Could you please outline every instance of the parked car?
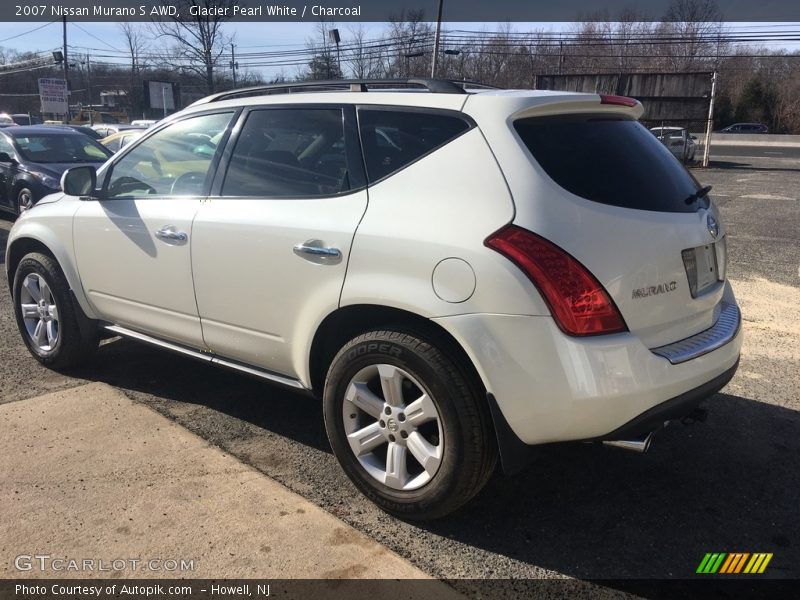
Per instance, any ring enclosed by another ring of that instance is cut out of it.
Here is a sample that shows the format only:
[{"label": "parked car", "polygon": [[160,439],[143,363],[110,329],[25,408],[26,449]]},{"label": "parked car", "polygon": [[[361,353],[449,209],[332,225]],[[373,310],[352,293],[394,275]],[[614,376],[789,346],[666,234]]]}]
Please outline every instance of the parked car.
[{"label": "parked car", "polygon": [[44,196],[59,191],[61,175],[69,168],[80,165],[100,166],[112,154],[106,148],[82,134],[69,129],[35,125],[10,127],[0,130],[0,208],[19,214],[30,208]]},{"label": "parked car", "polygon": [[143,127],[145,128],[150,127],[158,122],[157,120],[153,119],[140,119],[131,121],[131,125],[135,127]]},{"label": "parked car", "polygon": [[735,123],[718,131],[717,133],[728,133],[751,134],[768,134],[768,128],[766,125],[758,123]]},{"label": "parked car", "polygon": [[68,124],[63,124],[59,123],[57,124],[48,124],[47,127],[60,127],[78,132],[88,136],[92,139],[98,141],[102,138],[99,132],[89,126]]},{"label": "parked car", "polygon": [[0,127],[5,127],[12,126],[16,125],[16,124],[11,116],[7,114],[0,114]]},{"label": "parked car", "polygon": [[31,125],[42,124],[42,119],[38,117],[24,113],[20,113],[11,115],[13,122],[18,125]]},{"label": "parked car", "polygon": [[112,152],[116,152],[126,145],[139,138],[144,133],[145,129],[125,129],[127,130],[120,131],[100,140],[101,145],[102,144]]},{"label": "parked car", "polygon": [[75,167],[64,174],[64,194],[52,195],[21,217],[10,231],[5,262],[19,331],[34,358],[53,369],[68,368],[92,357],[100,333],[125,336],[320,397],[332,452],[357,487],[384,510],[411,519],[431,519],[451,512],[474,496],[488,480],[499,457],[506,472],[519,470],[533,446],[554,442],[599,441],[642,452],[665,421],[699,416],[698,405],[726,384],[737,369],[742,341],[739,310],[726,274],[726,230],[708,191],[637,121],[644,109],[630,98],[563,92],[471,90],[445,80],[408,80],[425,91],[379,89],[364,81],[290,86],[284,94],[275,86],[218,93],[194,104],[119,152],[101,168]]},{"label": "parked car", "polygon": [[143,129],[140,127],[136,127],[131,124],[111,124],[105,123],[92,126],[93,129],[100,135],[101,139],[118,132],[133,129]]},{"label": "parked car", "polygon": [[669,151],[677,158],[684,163],[694,161],[696,154],[696,137],[691,135],[685,128],[679,127],[656,127],[649,129]]}]

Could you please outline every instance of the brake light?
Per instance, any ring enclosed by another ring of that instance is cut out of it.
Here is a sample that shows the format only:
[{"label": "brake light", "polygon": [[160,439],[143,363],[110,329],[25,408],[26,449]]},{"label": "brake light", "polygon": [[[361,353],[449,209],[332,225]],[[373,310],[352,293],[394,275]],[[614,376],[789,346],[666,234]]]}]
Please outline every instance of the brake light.
[{"label": "brake light", "polygon": [[637,105],[637,100],[632,98],[623,96],[615,95],[602,95],[601,93],[600,98],[601,104],[620,105],[624,106],[633,107]]},{"label": "brake light", "polygon": [[525,229],[514,225],[508,225],[486,238],[485,245],[505,256],[518,266],[538,289],[546,301],[559,328],[569,335],[582,336],[616,333],[628,330],[621,314],[602,286],[586,268],[573,257],[556,245]]}]

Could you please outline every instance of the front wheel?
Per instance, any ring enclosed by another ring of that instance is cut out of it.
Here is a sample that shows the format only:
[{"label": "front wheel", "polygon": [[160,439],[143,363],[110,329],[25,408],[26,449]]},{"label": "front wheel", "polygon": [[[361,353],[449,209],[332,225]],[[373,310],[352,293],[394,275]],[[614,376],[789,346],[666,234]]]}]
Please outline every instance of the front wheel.
[{"label": "front wheel", "polygon": [[333,360],[327,376],[324,394],[324,409],[326,429],[334,453],[348,476],[363,493],[384,510],[404,518],[425,520],[440,517],[453,511],[477,494],[491,475],[497,455],[490,415],[479,387],[467,373],[437,345],[416,335],[399,331],[373,331],[357,337],[344,346]]},{"label": "front wheel", "polygon": [[55,369],[74,367],[83,362],[93,354],[98,344],[98,337],[91,327],[81,327],[80,322],[89,322],[69,295],[69,285],[59,266],[52,257],[39,253],[30,253],[21,260],[16,271],[13,286],[13,301],[16,320],[24,341],[32,355],[42,364]]}]

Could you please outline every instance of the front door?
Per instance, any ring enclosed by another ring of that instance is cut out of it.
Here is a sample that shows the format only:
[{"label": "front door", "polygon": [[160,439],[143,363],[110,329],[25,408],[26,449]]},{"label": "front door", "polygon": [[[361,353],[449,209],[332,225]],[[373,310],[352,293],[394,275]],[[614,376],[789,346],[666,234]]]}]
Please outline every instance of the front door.
[{"label": "front door", "polygon": [[296,378],[309,350],[308,343],[322,315],[337,309],[354,232],[368,204],[353,107],[296,107],[258,108],[243,114],[241,132],[226,155],[228,170],[219,172],[209,199],[202,204],[194,222],[192,260],[196,294],[205,343],[216,354]]},{"label": "front door", "polygon": [[74,244],[80,276],[87,298],[102,319],[118,325],[197,348],[203,348],[202,334],[194,294],[191,264],[192,223],[210,184],[221,145],[234,112],[221,112],[186,118],[171,124],[126,151],[101,174],[103,182],[99,200],[82,203],[74,218]]}]

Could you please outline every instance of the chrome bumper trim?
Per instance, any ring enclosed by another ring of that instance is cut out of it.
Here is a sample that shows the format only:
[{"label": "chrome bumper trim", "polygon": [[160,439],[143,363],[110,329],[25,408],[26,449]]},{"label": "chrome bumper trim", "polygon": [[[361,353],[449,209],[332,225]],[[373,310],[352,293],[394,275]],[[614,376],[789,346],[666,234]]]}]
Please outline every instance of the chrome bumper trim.
[{"label": "chrome bumper trim", "polygon": [[668,360],[673,364],[680,364],[714,351],[730,342],[738,333],[741,323],[741,315],[737,304],[722,302],[719,317],[711,328],[685,339],[652,349],[651,352]]}]

